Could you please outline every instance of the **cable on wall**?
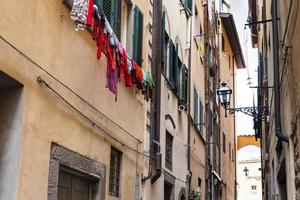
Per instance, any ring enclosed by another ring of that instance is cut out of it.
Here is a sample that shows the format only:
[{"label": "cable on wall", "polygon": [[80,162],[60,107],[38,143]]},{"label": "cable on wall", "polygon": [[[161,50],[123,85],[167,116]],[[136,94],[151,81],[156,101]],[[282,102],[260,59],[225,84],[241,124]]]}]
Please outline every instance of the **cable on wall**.
[{"label": "cable on wall", "polygon": [[132,138],[136,140],[137,142],[141,144],[143,142],[137,138],[128,131],[115,122],[110,118],[96,108],[90,103],[78,94],[72,89],[58,79],[50,73],[44,68],[30,58],[20,50],[12,44],[1,35],[0,34],[0,39],[3,41],[15,50],[20,54],[27,60],[33,64],[38,68],[44,72],[60,84],[64,87],[81,100],[88,105],[99,114],[110,121],[117,126],[122,130],[128,135]]},{"label": "cable on wall", "polygon": [[37,81],[41,84],[45,86],[61,99],[61,100],[69,106],[85,119],[92,124],[93,127],[95,127],[103,132],[109,137],[120,144],[121,145],[126,147],[130,150],[140,155],[150,158],[150,156],[144,153],[138,151],[121,141],[109,133],[101,127],[94,121],[92,120],[78,109],[68,101],[58,92],[53,88],[44,80],[43,81],[42,77],[38,76],[37,79]]}]

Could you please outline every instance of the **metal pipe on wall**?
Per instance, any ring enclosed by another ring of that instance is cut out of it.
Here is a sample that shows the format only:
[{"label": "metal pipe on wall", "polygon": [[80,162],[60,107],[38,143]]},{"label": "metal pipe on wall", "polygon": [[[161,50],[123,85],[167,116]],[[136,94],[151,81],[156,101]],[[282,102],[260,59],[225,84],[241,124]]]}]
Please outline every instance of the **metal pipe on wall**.
[{"label": "metal pipe on wall", "polygon": [[274,90],[275,96],[274,100],[275,106],[275,133],[278,138],[280,141],[289,142],[289,136],[285,134],[282,132],[280,102],[280,84],[279,59],[279,52],[278,31],[277,10],[277,0],[273,0],[272,3],[272,25],[273,31],[272,29],[273,43],[273,49],[274,79]]},{"label": "metal pipe on wall", "polygon": [[154,96],[153,100],[151,104],[151,123],[153,124],[151,127],[151,135],[150,139],[151,149],[151,155],[155,158],[151,160],[151,163],[154,167],[153,175],[151,179],[152,184],[158,180],[162,173],[161,166],[160,138],[160,126],[161,104],[161,83],[162,55],[161,51],[162,51],[161,45],[162,37],[162,22],[161,24],[162,18],[162,0],[154,0],[153,3],[153,37],[152,42],[154,51],[152,51],[152,61],[151,65],[152,72],[154,76],[156,87],[155,86]]}]

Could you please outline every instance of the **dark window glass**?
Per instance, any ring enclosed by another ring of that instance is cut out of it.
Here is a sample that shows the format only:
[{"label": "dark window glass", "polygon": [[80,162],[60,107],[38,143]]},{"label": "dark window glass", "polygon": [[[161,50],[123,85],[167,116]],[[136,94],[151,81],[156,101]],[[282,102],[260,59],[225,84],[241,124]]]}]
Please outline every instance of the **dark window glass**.
[{"label": "dark window glass", "polygon": [[194,123],[197,124],[199,123],[198,118],[199,114],[198,116],[198,108],[199,110],[198,105],[198,94],[196,90],[196,88],[194,88]]},{"label": "dark window glass", "polygon": [[221,42],[222,52],[225,52],[225,41],[223,36],[223,34],[221,39],[223,40]]},{"label": "dark window glass", "polygon": [[223,134],[223,152],[226,153],[226,137],[224,133]]},{"label": "dark window glass", "polygon": [[200,101],[199,102],[199,130],[202,134],[203,132],[204,117],[204,110],[202,101],[199,96]]},{"label": "dark window glass", "polygon": [[111,150],[110,166],[109,185],[109,191],[110,195],[114,196],[119,197],[120,187],[120,175],[121,161],[122,153],[118,150],[116,148],[112,147]]},{"label": "dark window glass", "polygon": [[182,81],[181,94],[182,95],[181,98],[183,100],[186,102],[187,102],[187,98],[188,86],[188,71],[185,65],[184,64],[181,73],[182,71],[182,79],[181,77]]},{"label": "dark window glass", "polygon": [[167,169],[172,170],[172,154],[173,140],[173,136],[169,133],[167,131],[166,136],[166,144],[165,149],[166,147],[165,152],[165,165]]},{"label": "dark window glass", "polygon": [[75,174],[60,170],[59,173],[58,186],[57,197],[58,195],[58,200],[89,200],[91,196],[90,191],[91,193],[91,188],[93,183],[91,180],[83,178],[83,177],[76,175]]}]

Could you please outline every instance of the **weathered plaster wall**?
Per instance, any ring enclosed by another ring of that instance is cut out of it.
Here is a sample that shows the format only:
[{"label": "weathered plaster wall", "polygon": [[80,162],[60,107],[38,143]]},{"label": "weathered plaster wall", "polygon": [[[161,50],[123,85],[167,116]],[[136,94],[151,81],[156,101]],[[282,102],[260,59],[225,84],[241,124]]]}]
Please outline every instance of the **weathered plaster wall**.
[{"label": "weathered plaster wall", "polygon": [[[0,41],[0,69],[19,81],[24,85],[24,110],[22,140],[20,147],[20,160],[19,175],[17,179],[17,188],[16,199],[27,199],[34,200],[47,199],[49,164],[51,143],[55,142],[80,154],[101,162],[106,166],[109,166],[111,145],[115,146],[123,152],[122,164],[121,199],[134,199],[136,172],[136,155],[125,147],[115,142],[109,137],[86,121],[50,91],[36,82],[36,77],[40,75],[69,101],[77,106],[86,114],[96,120],[100,121],[102,127],[115,137],[132,147],[136,148],[136,142],[109,121],[98,115],[59,84],[2,41]],[[5,0],[0,2],[1,18],[0,25],[1,35],[32,59],[77,93],[110,118],[143,142],[145,125],[145,103],[133,88],[125,88],[124,83],[119,84],[118,102],[114,102],[114,95],[105,87],[106,77],[106,59],[104,55],[99,62],[96,58],[96,45],[88,31],[75,32],[73,23],[69,18],[69,11],[61,0],[49,1],[17,1]],[[150,5],[142,1],[131,1],[138,4],[143,13],[149,12],[146,8]],[[106,181],[106,199],[116,199],[108,195],[108,181]],[[143,55],[146,61],[147,55],[146,43],[143,47]],[[144,38],[149,39],[148,29],[144,28]],[[142,157],[139,156],[138,171],[141,171]],[[145,15],[144,27],[146,27],[148,20]],[[106,167],[106,175],[109,175],[109,167]],[[143,151],[141,145],[138,151]],[[142,67],[148,68],[147,63]]]},{"label": "weathered plaster wall", "polygon": [[[204,8],[201,1],[195,1],[195,6],[197,9],[198,15],[196,16],[195,13],[192,17],[193,22],[192,33],[192,42],[191,49],[192,47],[191,58],[191,73],[190,71],[191,79],[190,95],[191,101],[191,110],[190,117],[191,115],[190,126],[190,131],[191,135],[190,139],[191,151],[191,170],[192,174],[191,183],[191,187],[195,190],[200,192],[202,200],[205,196],[205,153],[206,129],[207,125],[202,125],[203,132],[202,133],[196,128],[200,129],[200,125],[196,126],[194,124],[194,88],[197,90],[198,96],[198,105],[200,98],[203,104],[203,112],[204,114],[203,123],[205,123],[206,112],[205,111],[205,84],[204,55],[204,51],[202,49],[201,45],[205,46],[204,45],[204,35],[200,35],[200,30],[195,30],[201,27],[204,34]],[[200,188],[198,188],[198,178],[201,178],[202,182]],[[195,25],[196,17],[199,19],[196,20],[200,23],[197,28]],[[199,110],[199,104],[198,107]]]},{"label": "weathered plaster wall", "polygon": [[[235,193],[235,173],[236,157],[234,147],[235,149],[235,136],[234,123],[235,117],[228,114],[227,119],[225,116],[225,109],[221,108],[220,111],[220,137],[221,159],[221,177],[225,184],[223,191],[222,199],[234,199]],[[233,53],[229,42],[228,37],[221,22],[220,30],[223,36],[225,45],[225,50],[226,51],[222,52],[221,45],[221,34],[219,40],[219,45],[220,49],[219,53],[220,63],[220,78],[221,83],[223,82],[227,83],[229,87],[233,90],[231,97],[231,103],[230,107],[235,107],[234,102],[235,94],[234,87],[235,75],[237,68],[236,62],[233,58]],[[226,140],[224,143],[223,139],[223,133],[225,134]],[[223,150],[223,146],[225,142],[225,153]]]}]

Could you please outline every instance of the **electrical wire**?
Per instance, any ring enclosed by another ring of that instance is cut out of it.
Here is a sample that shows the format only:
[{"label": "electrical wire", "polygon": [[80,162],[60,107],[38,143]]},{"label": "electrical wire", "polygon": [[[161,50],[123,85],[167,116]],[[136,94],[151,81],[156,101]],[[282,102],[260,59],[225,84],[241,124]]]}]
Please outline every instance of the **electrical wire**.
[{"label": "electrical wire", "polygon": [[138,151],[118,139],[109,133],[101,127],[94,121],[92,120],[78,109],[74,106],[68,101],[58,92],[53,88],[44,80],[39,76],[37,79],[37,81],[45,86],[61,99],[61,100],[69,106],[79,114],[85,119],[92,124],[93,127],[95,127],[103,132],[112,139],[117,142],[121,145],[126,147],[130,150],[140,155],[150,158],[150,156],[141,152]]},{"label": "electrical wire", "polygon": [[130,133],[125,129],[111,119],[103,113],[96,108],[90,103],[78,94],[72,89],[58,79],[50,73],[44,68],[30,58],[24,53],[12,44],[7,40],[0,35],[0,39],[2,40],[11,47],[19,53],[27,60],[33,64],[48,75],[64,87],[72,93],[82,101],[88,105],[99,114],[110,121],[117,126],[122,130],[128,135],[132,138],[136,140],[137,142],[141,144],[143,142],[137,138]]}]

